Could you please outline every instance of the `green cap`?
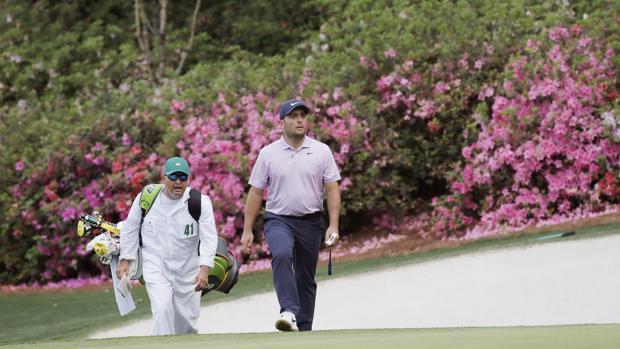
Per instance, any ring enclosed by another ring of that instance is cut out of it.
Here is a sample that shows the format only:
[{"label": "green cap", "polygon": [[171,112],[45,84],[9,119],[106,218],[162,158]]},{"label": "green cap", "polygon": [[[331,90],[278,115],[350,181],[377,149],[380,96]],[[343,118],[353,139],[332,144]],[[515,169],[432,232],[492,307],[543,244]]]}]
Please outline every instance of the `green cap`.
[{"label": "green cap", "polygon": [[173,173],[176,172],[181,172],[187,175],[190,175],[190,171],[189,166],[187,161],[181,157],[174,157],[167,160],[164,167],[164,175],[168,175]]}]

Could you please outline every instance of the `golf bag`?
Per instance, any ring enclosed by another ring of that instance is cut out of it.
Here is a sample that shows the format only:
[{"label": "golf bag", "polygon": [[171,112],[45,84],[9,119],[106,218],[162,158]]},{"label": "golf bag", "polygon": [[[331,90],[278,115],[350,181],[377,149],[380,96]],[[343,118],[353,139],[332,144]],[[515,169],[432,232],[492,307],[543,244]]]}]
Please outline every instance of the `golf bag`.
[{"label": "golf bag", "polygon": [[[86,252],[94,251],[100,258],[100,263],[109,264],[113,257],[120,255],[120,235],[122,231],[122,221],[118,225],[104,220],[96,210],[92,215],[81,214],[78,222],[77,233],[80,237],[89,235],[101,229],[103,231],[94,237],[86,246]],[[201,292],[203,296],[209,292],[215,290],[228,294],[238,280],[239,264],[235,257],[227,248],[227,241],[222,237],[218,235],[218,243],[214,260],[214,266],[210,269],[207,288]],[[164,186],[160,184],[150,184],[143,189],[140,199],[140,207],[142,211],[142,219],[146,216],[153,202]],[[188,209],[193,218],[198,221],[201,210],[201,202],[200,193],[193,189],[190,193],[190,198],[188,204]],[[138,280],[144,284],[142,277],[142,267],[141,250],[139,247],[138,260],[130,262],[130,270],[129,274],[131,279]],[[139,233],[140,246],[142,246],[142,237]]]},{"label": "golf bag", "polygon": [[[80,237],[89,235],[100,230],[104,230],[90,240],[86,247],[86,252],[94,251],[100,258],[101,264],[109,265],[113,258],[120,255],[120,233],[122,229],[122,222],[116,224],[105,221],[96,210],[91,216],[85,213],[81,214],[78,222],[77,233]],[[131,280],[139,280],[143,285],[142,270],[142,260],[141,251],[138,251],[138,259],[130,261],[128,275]]]},{"label": "golf bag", "polygon": [[94,251],[100,258],[101,263],[106,264],[110,264],[112,258],[120,254],[120,239],[119,241],[120,228],[115,224],[103,220],[99,213],[96,211],[91,215],[85,214],[81,214],[78,222],[77,231],[78,237],[87,236],[101,229],[103,231],[97,235],[87,244],[86,249],[87,252]]},{"label": "golf bag", "polygon": [[218,235],[218,244],[214,261],[214,265],[209,272],[207,288],[202,292],[202,296],[215,289],[216,290],[228,294],[232,288],[238,281],[239,267],[237,260],[231,252],[227,248],[226,240],[222,237]]}]

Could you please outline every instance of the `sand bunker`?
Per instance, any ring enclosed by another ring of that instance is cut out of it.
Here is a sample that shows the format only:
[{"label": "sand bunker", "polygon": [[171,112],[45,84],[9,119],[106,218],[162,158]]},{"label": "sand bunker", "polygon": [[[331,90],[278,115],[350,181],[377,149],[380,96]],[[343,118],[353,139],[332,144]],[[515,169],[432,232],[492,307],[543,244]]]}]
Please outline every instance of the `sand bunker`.
[{"label": "sand bunker", "polygon": [[[379,272],[319,281],[314,326],[315,330],[376,328],[414,328],[587,324],[620,323],[620,234],[589,239],[580,239],[480,252],[404,266]],[[200,333],[272,332],[279,308],[274,291],[203,307],[198,327]],[[89,338],[102,338],[150,335],[152,321],[148,319],[117,328],[96,333]],[[216,319],[213,314],[227,314]]]}]

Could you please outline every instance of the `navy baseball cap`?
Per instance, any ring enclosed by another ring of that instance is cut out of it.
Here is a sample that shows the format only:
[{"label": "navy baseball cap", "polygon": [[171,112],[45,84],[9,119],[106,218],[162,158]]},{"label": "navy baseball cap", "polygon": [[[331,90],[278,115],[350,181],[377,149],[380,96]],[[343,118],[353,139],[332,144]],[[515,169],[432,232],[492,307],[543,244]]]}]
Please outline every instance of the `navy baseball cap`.
[{"label": "navy baseball cap", "polygon": [[303,101],[296,99],[292,99],[285,101],[280,107],[280,120],[284,119],[286,115],[290,114],[293,110],[299,108],[303,109],[306,113],[310,113],[310,109],[303,103]]}]

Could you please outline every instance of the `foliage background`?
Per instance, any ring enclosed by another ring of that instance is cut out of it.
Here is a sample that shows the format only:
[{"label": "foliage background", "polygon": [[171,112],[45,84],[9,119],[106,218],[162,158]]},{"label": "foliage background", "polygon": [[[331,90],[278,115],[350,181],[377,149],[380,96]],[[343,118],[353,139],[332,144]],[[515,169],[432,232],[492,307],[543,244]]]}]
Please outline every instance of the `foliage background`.
[{"label": "foliage background", "polygon": [[[483,220],[502,205],[492,199],[501,196],[515,167],[463,196],[459,190],[464,168],[483,169],[489,161],[472,161],[463,149],[500,149],[497,138],[490,137],[491,148],[480,148],[481,136],[498,118],[497,103],[510,95],[504,83],[515,79],[513,64],[526,56],[525,82],[518,92],[527,97],[555,43],[566,56],[568,75],[578,79],[594,68],[598,76],[580,82],[591,94],[587,111],[573,111],[571,116],[589,120],[588,127],[574,127],[576,138],[595,128],[600,131],[589,142],[616,149],[618,68],[620,5],[617,1],[405,1],[261,0],[244,3],[220,0],[204,3],[198,13],[195,40],[182,72],[175,71],[189,34],[194,1],[179,1],[169,5],[163,78],[154,82],[135,39],[134,4],[123,0],[89,1],[3,1],[0,10],[0,152],[0,283],[45,282],[100,275],[100,266],[74,234],[75,218],[83,211],[99,210],[110,221],[124,218],[131,201],[143,185],[158,180],[159,168],[166,157],[179,154],[189,157],[196,174],[191,184],[214,198],[218,229],[235,247],[239,238],[246,181],[259,149],[280,135],[275,115],[280,101],[297,95],[313,106],[312,135],[331,145],[343,174],[343,231],[350,234],[367,225],[438,239],[498,234],[521,225],[614,209],[619,199],[617,153],[609,150],[603,162],[598,156],[588,156],[585,165],[565,158],[562,169],[578,173],[588,166],[588,180],[568,196],[570,205],[558,213],[552,205],[519,221]],[[531,179],[520,188],[547,193],[550,183]],[[529,127],[511,150],[542,134],[541,128]],[[563,93],[542,95],[536,104],[554,105],[567,97]],[[560,81],[559,91],[569,86],[558,76],[564,67],[548,69],[548,79]],[[257,244],[253,260],[269,258],[265,244]],[[559,42],[552,36],[563,27],[570,35]],[[545,119],[545,113],[529,113],[535,123]],[[554,171],[552,157],[537,160]],[[149,14],[156,14],[156,3],[145,1]],[[599,62],[590,69],[583,65],[593,56]],[[593,42],[575,53],[581,39]],[[532,52],[531,42],[539,42],[538,51]]]}]

